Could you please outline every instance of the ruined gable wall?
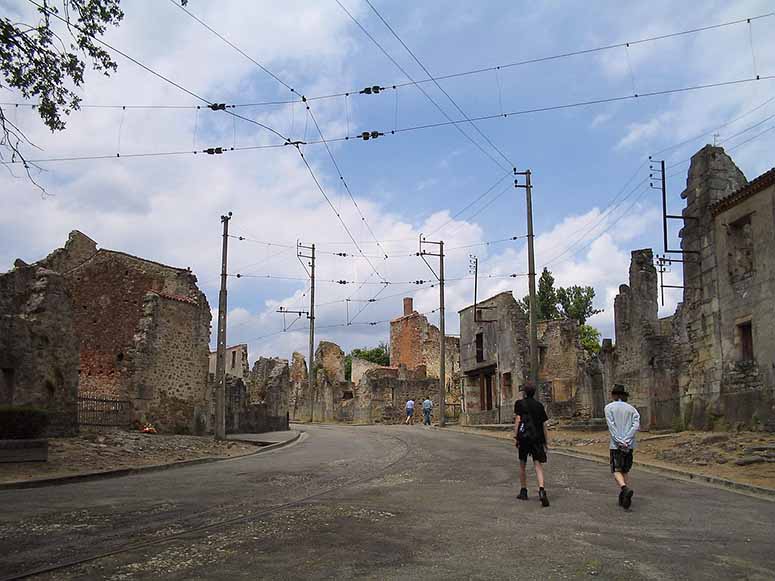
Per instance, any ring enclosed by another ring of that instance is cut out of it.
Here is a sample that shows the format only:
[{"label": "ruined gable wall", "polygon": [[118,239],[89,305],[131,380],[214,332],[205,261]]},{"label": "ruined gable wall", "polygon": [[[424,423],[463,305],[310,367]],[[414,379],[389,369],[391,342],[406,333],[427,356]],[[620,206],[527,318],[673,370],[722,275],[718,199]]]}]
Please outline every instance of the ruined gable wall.
[{"label": "ruined gable wall", "polygon": [[682,250],[689,253],[683,266],[684,297],[679,319],[675,321],[677,336],[685,335],[686,341],[681,343],[677,356],[677,365],[680,370],[679,385],[683,418],[688,426],[703,429],[712,428],[721,417],[721,410],[718,406],[722,381],[723,357],[721,341],[721,306],[718,295],[719,275],[717,248],[717,233],[709,206],[747,184],[746,178],[722,148],[707,145],[692,157],[686,188],[681,195],[687,202],[682,214],[688,217],[680,233]]},{"label": "ruined gable wall", "polygon": [[162,431],[201,433],[206,429],[209,415],[208,367],[210,310],[202,294],[202,302],[195,303],[168,298],[150,292],[144,299],[143,318],[139,321],[134,346],[128,350],[123,376],[127,392],[132,400],[137,420],[149,422]]},{"label": "ruined gable wall", "polygon": [[207,391],[207,379],[210,312],[205,295],[197,288],[195,276],[188,270],[175,268],[120,252],[101,249],[94,252],[96,243],[82,234],[74,232],[64,247],[53,252],[38,264],[67,269],[64,273],[67,288],[72,298],[76,331],[80,338],[80,378],[79,393],[111,396],[133,401],[134,419],[153,418],[164,429],[183,429],[194,425],[194,415]]},{"label": "ruined gable wall", "polygon": [[352,357],[351,378],[351,382],[356,385],[358,384],[363,376],[368,370],[381,367],[379,364],[357,357]]},{"label": "ruined gable wall", "polygon": [[59,273],[33,266],[20,266],[0,276],[0,404],[29,405],[48,409],[50,421],[48,436],[77,434],[78,340],[73,322],[72,304],[63,278]]}]

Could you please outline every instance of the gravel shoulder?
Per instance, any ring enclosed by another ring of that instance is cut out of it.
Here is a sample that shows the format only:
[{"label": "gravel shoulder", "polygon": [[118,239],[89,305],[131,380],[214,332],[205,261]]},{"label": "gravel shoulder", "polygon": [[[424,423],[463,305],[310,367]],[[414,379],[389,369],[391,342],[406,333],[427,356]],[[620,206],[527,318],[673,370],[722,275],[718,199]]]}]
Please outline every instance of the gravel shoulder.
[{"label": "gravel shoulder", "polygon": [[0,483],[14,482],[63,477],[82,474],[168,464],[204,458],[227,458],[245,455],[256,451],[256,445],[242,442],[216,441],[211,437],[154,434],[118,430],[101,432],[87,432],[75,437],[49,439],[49,454],[47,462],[0,463]]},{"label": "gravel shoulder", "polygon": [[[641,462],[660,467],[679,469],[695,474],[715,477],[750,485],[775,489],[775,434],[757,432],[717,433],[685,431],[676,433],[658,434],[643,433],[639,435],[636,453],[636,463]],[[578,431],[559,428],[550,429],[551,445],[605,458],[609,456],[608,447],[609,439],[607,431]],[[509,431],[486,431],[473,428],[455,428],[511,441],[513,434]]]}]

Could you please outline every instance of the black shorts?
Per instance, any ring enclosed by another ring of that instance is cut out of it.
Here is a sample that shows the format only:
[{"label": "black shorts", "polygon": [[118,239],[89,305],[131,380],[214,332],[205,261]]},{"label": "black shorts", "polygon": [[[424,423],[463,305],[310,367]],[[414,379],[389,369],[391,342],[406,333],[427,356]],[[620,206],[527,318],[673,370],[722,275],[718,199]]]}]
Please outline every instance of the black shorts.
[{"label": "black shorts", "polygon": [[631,470],[633,463],[633,451],[631,450],[625,452],[621,450],[615,449],[610,451],[610,464],[612,473],[617,472],[625,474]]},{"label": "black shorts", "polygon": [[534,462],[547,463],[547,456],[545,446],[541,443],[519,442],[518,453],[520,462],[527,463],[528,456],[532,456]]}]

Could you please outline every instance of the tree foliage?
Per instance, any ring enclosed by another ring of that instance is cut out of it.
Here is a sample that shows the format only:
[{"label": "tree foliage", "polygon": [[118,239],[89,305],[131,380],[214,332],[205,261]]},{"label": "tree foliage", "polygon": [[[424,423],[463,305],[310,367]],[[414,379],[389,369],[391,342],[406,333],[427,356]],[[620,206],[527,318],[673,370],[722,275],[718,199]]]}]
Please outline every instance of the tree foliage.
[{"label": "tree foliage", "polygon": [[557,291],[557,297],[560,307],[560,314],[565,317],[577,320],[581,325],[585,325],[587,319],[595,314],[602,312],[602,310],[593,308],[593,303],[595,295],[595,291],[593,287],[589,286],[581,286],[575,285],[567,288],[560,287]]},{"label": "tree foliage", "polygon": [[345,358],[345,379],[350,380],[352,376],[352,359],[355,358],[363,359],[382,366],[390,366],[389,346],[384,342],[380,342],[377,347],[371,348],[355,348]]},{"label": "tree foliage", "polygon": [[[563,318],[576,319],[580,324],[579,330],[581,345],[592,354],[600,351],[600,331],[585,323],[590,317],[603,311],[593,307],[595,292],[593,286],[584,286],[574,285],[566,288],[562,287],[554,288],[555,279],[548,269],[544,268],[539,280],[536,296],[536,302],[537,320],[550,320]],[[529,296],[525,296],[518,304],[525,314],[529,314]]]},{"label": "tree foliage", "polygon": [[[74,90],[83,85],[86,66],[90,64],[93,69],[108,76],[118,68],[108,51],[101,47],[96,39],[104,34],[109,26],[118,26],[123,17],[118,0],[40,0],[39,21],[35,23],[14,22],[7,17],[0,18],[0,88],[16,90],[23,98],[37,100],[36,109],[44,124],[53,132],[65,129],[65,116],[78,109],[81,100]],[[7,109],[0,108],[0,158],[10,157],[10,161],[22,161],[31,180],[29,166],[21,149],[23,143],[32,145],[18,126],[8,118]]]},{"label": "tree foliage", "polygon": [[580,342],[583,348],[590,353],[595,354],[599,353],[601,347],[600,342],[601,335],[600,331],[590,325],[582,324],[579,328],[579,334]]}]

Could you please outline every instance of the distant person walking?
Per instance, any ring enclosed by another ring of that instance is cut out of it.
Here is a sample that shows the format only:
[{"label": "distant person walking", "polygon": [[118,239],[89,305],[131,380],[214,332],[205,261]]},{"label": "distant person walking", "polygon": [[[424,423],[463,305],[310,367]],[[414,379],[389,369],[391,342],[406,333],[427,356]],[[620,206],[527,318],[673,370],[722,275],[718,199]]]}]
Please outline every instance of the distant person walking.
[{"label": "distant person walking", "polygon": [[630,508],[634,493],[630,486],[629,472],[633,464],[633,454],[636,444],[635,436],[640,426],[640,417],[637,409],[627,402],[628,394],[624,386],[620,384],[615,384],[611,393],[614,400],[605,407],[605,415],[611,438],[610,443],[610,466],[616,482],[620,489],[619,494],[619,505],[626,509]]},{"label": "distant person walking", "polygon": [[422,404],[422,407],[424,419],[424,426],[431,426],[431,418],[433,407],[433,403],[427,395],[425,399]]},{"label": "distant person walking", "polygon": [[414,425],[414,415],[415,401],[410,398],[406,403],[406,417],[405,424],[410,425]]},{"label": "distant person walking", "polygon": [[517,498],[521,500],[528,500],[526,467],[528,456],[532,456],[539,489],[539,496],[542,506],[546,507],[550,505],[544,486],[544,476],[543,465],[547,460],[546,451],[549,439],[546,427],[547,416],[544,406],[534,398],[536,389],[535,384],[529,383],[524,385],[524,398],[515,402],[514,410],[515,416],[515,436],[519,459],[519,475],[521,488]]}]

